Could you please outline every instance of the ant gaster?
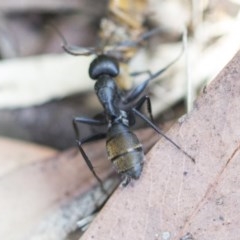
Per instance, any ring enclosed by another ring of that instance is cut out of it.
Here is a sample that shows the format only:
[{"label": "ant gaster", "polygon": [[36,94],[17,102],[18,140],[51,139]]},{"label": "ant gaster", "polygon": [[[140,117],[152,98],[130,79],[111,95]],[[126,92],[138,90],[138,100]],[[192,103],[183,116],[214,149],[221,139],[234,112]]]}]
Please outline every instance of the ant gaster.
[{"label": "ant gaster", "polygon": [[[134,133],[130,130],[130,126],[134,125],[136,116],[140,117],[140,118],[152,127],[156,132],[160,134],[194,162],[195,162],[194,158],[187,153],[178,145],[164,134],[153,122],[150,98],[146,95],[143,94],[149,82],[157,77],[165,71],[173,64],[177,61],[178,57],[164,68],[158,71],[154,75],[149,72],[149,78],[128,92],[124,92],[119,89],[116,83],[115,79],[119,74],[118,60],[108,54],[99,54],[91,63],[89,69],[89,75],[91,79],[96,80],[94,88],[97,96],[104,110],[102,115],[103,119],[80,117],[75,117],[73,120],[73,125],[76,135],[76,141],[79,149],[86,163],[93,174],[102,186],[102,182],[96,173],[90,160],[84,150],[82,146],[85,143],[96,140],[106,138],[106,146],[108,158],[112,162],[115,169],[123,179],[123,185],[125,186],[133,179],[138,179],[140,176],[142,171],[144,160],[144,154],[142,145]],[[78,123],[97,126],[107,126],[107,132],[100,133],[84,138],[80,139],[80,132],[78,127]],[[67,52],[73,55],[90,55],[97,52],[92,48],[81,48],[69,46],[63,36],[58,32],[63,40],[63,49]],[[140,112],[141,107],[146,103],[150,119]]]}]

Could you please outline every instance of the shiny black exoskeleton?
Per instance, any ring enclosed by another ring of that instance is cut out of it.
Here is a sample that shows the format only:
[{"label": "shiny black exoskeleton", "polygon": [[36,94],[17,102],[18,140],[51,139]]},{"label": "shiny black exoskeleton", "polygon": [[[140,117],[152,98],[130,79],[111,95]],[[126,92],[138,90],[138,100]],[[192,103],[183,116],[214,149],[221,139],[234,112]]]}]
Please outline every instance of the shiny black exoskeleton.
[{"label": "shiny black exoskeleton", "polygon": [[[89,74],[90,78],[96,81],[94,88],[97,96],[105,112],[96,115],[102,117],[102,119],[96,118],[75,117],[73,120],[73,125],[75,132],[77,145],[86,163],[93,174],[102,186],[101,180],[96,173],[90,160],[84,150],[82,146],[85,143],[103,138],[107,138],[106,145],[109,160],[112,161],[114,167],[124,180],[122,184],[127,185],[131,179],[138,179],[141,174],[143,166],[144,155],[142,146],[138,139],[130,129],[135,122],[135,117],[137,116],[147,123],[158,133],[170,142],[187,156],[194,162],[194,159],[161,131],[153,122],[150,97],[143,94],[150,81],[156,78],[164,72],[178,60],[181,56],[183,51],[171,62],[162,69],[153,74],[149,71],[143,71],[134,74],[136,75],[149,73],[149,77],[143,82],[127,92],[120,89],[117,85],[115,80],[119,73],[119,68],[118,61],[113,57],[119,54],[115,54],[129,45],[137,47],[142,40],[145,40],[159,32],[160,29],[156,29],[140,36],[139,41],[129,41],[127,45],[123,42],[116,45],[111,48],[103,54],[103,49],[98,49],[94,47],[85,48],[68,45],[67,41],[58,29],[53,26],[51,27],[56,31],[63,42],[63,49],[68,53],[75,56],[82,56],[97,55],[90,65],[89,70]],[[107,126],[107,131],[84,138],[80,138],[80,132],[78,127],[78,123],[97,126]],[[140,112],[141,107],[146,103],[150,119]]]},{"label": "shiny black exoskeleton", "polygon": [[114,82],[114,77],[116,77],[119,73],[119,68],[118,63],[114,58],[106,56],[107,55],[100,55],[91,62],[89,69],[89,75],[92,79],[97,81],[96,82],[94,88],[97,96],[104,109],[106,114],[111,117],[116,117],[120,116],[120,110],[117,106],[118,102],[120,101],[119,92],[115,80]]},{"label": "shiny black exoskeleton", "polygon": [[133,132],[129,130],[129,127],[121,123],[115,122],[109,129],[107,135],[106,147],[109,160],[112,162],[115,169],[122,177],[124,180],[123,185],[128,185],[126,184],[132,179],[130,178],[137,179],[140,177],[142,171],[144,160],[144,154],[142,145],[136,136]]},{"label": "shiny black exoskeleton", "polygon": [[[165,135],[163,133],[152,121],[151,103],[149,97],[143,93],[149,82],[154,78],[162,73],[165,69],[153,74],[141,84],[127,93],[122,91],[118,88],[114,78],[119,74],[118,62],[112,57],[105,55],[99,55],[94,59],[90,65],[89,72],[90,77],[96,81],[94,88],[97,96],[104,109],[103,120],[99,120],[94,118],[75,117],[73,120],[73,124],[76,134],[76,140],[80,151],[89,168],[100,183],[102,182],[97,175],[92,165],[90,160],[84,150],[82,145],[87,142],[103,138],[107,138],[106,147],[109,160],[112,162],[115,169],[123,178],[123,185],[127,185],[131,179],[138,179],[140,176],[142,171],[144,159],[144,154],[142,146],[135,134],[130,130],[130,126],[135,123],[135,116],[139,117],[150,125],[154,129],[179,149],[193,161],[195,160],[183,150],[174,142]],[[108,127],[107,134],[106,132],[97,134],[81,140],[77,123],[81,123],[98,126],[105,125]],[[147,107],[151,121],[139,111],[145,102],[147,103]]]},{"label": "shiny black exoskeleton", "polygon": [[90,77],[96,81],[94,88],[97,96],[104,109],[104,120],[100,121],[95,119],[90,119],[79,117],[74,118],[73,123],[77,138],[77,142],[80,150],[86,162],[96,178],[100,181],[94,170],[90,161],[82,148],[82,144],[88,140],[81,141],[79,138],[79,131],[77,127],[77,122],[93,125],[108,125],[108,133],[98,134],[90,138],[93,140],[105,137],[107,138],[106,145],[108,157],[117,172],[121,175],[124,180],[123,185],[127,185],[131,178],[138,179],[142,171],[144,156],[144,154],[142,146],[135,134],[129,129],[129,117],[131,114],[131,109],[124,107],[124,96],[118,88],[114,79],[119,73],[118,63],[114,58],[104,55],[100,55],[94,59],[90,65],[89,72]]}]

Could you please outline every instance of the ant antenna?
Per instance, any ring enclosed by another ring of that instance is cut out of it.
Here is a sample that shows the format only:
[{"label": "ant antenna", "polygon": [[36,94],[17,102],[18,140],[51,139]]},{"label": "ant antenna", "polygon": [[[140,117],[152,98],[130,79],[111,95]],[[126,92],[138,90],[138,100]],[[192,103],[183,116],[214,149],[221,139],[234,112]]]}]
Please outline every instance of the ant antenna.
[{"label": "ant antenna", "polygon": [[140,45],[141,45],[142,42],[147,40],[153,36],[159,34],[163,32],[163,29],[161,28],[155,28],[151,30],[143,33],[141,34],[140,35],[137,40],[131,41],[133,40],[128,40],[121,42],[117,45],[115,46],[118,47],[136,47],[136,48]]},{"label": "ant antenna", "polygon": [[71,45],[69,45],[66,39],[59,29],[54,25],[49,23],[47,27],[51,29],[56,32],[56,33],[62,41],[62,48],[63,48],[65,52],[74,56],[88,56],[93,54],[97,54],[97,49],[93,47],[88,47],[90,48],[77,46]]},{"label": "ant antenna", "polygon": [[[119,52],[123,52],[130,48],[137,48],[142,45],[142,42],[147,40],[153,36],[163,32],[163,29],[161,28],[155,28],[142,34],[140,34],[136,40],[125,40],[117,43],[112,46],[109,46],[106,51],[106,52],[110,54],[113,52],[117,51]],[[106,42],[112,37],[114,35],[115,31],[112,31],[111,35],[110,36],[105,42]],[[106,43],[105,44],[104,46],[106,47]]]}]

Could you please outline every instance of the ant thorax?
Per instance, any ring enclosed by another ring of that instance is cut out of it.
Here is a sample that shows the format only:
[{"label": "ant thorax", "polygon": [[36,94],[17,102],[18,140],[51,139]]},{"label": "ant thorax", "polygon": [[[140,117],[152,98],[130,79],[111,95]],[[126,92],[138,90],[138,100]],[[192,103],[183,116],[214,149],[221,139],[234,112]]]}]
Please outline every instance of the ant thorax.
[{"label": "ant thorax", "polygon": [[109,119],[108,124],[108,128],[112,127],[113,124],[119,123],[125,125],[127,127],[129,127],[129,123],[128,116],[126,111],[120,110],[120,113],[118,117],[115,117],[111,119]]}]

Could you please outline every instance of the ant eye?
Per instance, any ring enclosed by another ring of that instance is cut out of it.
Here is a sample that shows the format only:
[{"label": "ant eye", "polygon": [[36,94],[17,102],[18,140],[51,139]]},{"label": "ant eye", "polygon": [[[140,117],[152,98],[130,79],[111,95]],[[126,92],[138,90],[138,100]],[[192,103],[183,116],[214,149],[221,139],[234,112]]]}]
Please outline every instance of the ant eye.
[{"label": "ant eye", "polygon": [[111,77],[116,77],[119,73],[119,66],[117,62],[114,58],[105,55],[101,55],[94,59],[93,61],[90,65],[89,71],[89,75],[92,79],[96,79],[101,75],[108,75]]}]

